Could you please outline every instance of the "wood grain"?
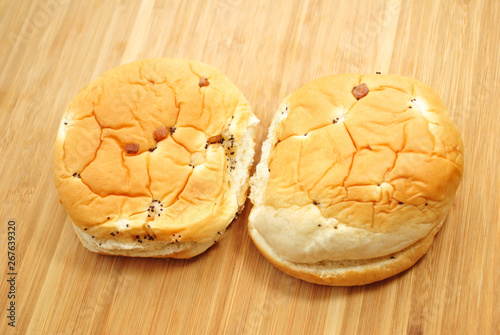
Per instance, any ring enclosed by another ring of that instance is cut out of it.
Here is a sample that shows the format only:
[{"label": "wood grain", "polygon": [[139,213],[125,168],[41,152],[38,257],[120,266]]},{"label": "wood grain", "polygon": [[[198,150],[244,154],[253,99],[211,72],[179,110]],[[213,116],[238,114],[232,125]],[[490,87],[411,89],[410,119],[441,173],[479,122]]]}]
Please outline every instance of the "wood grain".
[{"label": "wood grain", "polygon": [[[267,334],[500,334],[500,181],[499,177],[500,153],[500,0],[376,1],[245,1],[241,0],[201,1],[52,0],[16,1],[0,1],[0,151],[3,158],[0,162],[0,272],[0,334]],[[216,67],[233,80],[249,100],[260,120],[257,159],[273,113],[283,98],[310,80],[327,75],[347,72],[404,74],[424,81],[440,93],[462,133],[466,152],[465,176],[448,219],[427,255],[411,269],[385,281],[361,287],[335,288],[312,285],[282,274],[261,256],[247,235],[246,226],[250,203],[219,244],[192,260],[133,259],[95,255],[82,248],[75,235],[52,182],[52,149],[59,120],[70,99],[91,80],[111,68],[131,60],[155,57],[180,57],[200,60]],[[8,327],[7,308],[12,299],[8,299],[7,230],[9,220],[16,221],[16,328]]]}]

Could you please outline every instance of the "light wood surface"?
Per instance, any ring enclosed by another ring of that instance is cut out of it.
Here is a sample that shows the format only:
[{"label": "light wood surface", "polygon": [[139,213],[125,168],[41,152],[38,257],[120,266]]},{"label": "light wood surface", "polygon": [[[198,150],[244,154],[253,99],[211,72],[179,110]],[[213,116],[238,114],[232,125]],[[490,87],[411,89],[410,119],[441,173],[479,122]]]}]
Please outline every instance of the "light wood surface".
[{"label": "light wood surface", "polygon": [[[0,272],[0,334],[42,334],[482,334],[500,334],[500,140],[500,0],[377,1],[245,1],[241,0],[199,1],[136,1],[4,0],[0,2],[0,179]],[[222,240],[205,254],[190,260],[135,259],[101,256],[88,252],[79,244],[52,181],[52,149],[61,115],[72,97],[85,85],[106,70],[132,60],[159,57],[181,57],[199,60],[215,66],[233,80],[246,96],[262,123],[258,133],[257,159],[273,114],[284,97],[314,78],[348,72],[402,74],[420,79],[439,91],[464,137],[466,158],[464,179],[448,219],[427,255],[411,269],[385,281],[361,287],[343,288],[322,287],[297,280],[278,271],[260,255],[245,232],[250,203]],[[9,220],[16,221],[15,299],[9,299],[7,245]],[[8,327],[7,308],[12,300],[16,306],[16,328]]]}]

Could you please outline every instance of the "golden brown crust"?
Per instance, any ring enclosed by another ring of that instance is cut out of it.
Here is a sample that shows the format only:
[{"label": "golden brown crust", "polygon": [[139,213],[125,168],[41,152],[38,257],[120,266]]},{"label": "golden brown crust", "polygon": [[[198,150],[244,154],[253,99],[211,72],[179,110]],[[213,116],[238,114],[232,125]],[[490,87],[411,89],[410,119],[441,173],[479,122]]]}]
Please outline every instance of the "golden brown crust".
[{"label": "golden brown crust", "polygon": [[[462,177],[463,161],[463,145],[459,131],[449,117],[446,107],[437,94],[425,84],[411,78],[394,75],[371,75],[347,74],[318,79],[302,87],[284,100],[275,116],[267,139],[263,146],[261,161],[251,181],[252,187],[251,199],[254,205],[249,218],[249,232],[258,246],[267,245],[266,257],[285,272],[317,282],[324,280],[314,271],[307,273],[304,269],[310,267],[334,273],[332,279],[326,275],[325,283],[348,283],[339,285],[353,285],[360,282],[356,270],[364,277],[382,278],[402,271],[416,262],[427,250],[438,227],[446,215]],[[344,264],[363,264],[367,267],[343,268]],[[377,261],[391,256],[397,257],[389,262]]]},{"label": "golden brown crust", "polygon": [[[71,102],[62,119],[56,142],[54,156],[54,179],[63,204],[75,225],[96,239],[103,240],[111,239],[125,243],[141,243],[149,241],[212,243],[218,232],[223,231],[232,220],[237,212],[253,155],[254,130],[257,120],[244,96],[222,73],[203,63],[179,59],[152,59],[125,64],[109,71],[84,88]],[[208,143],[208,139],[215,136],[223,138],[219,143]]]},{"label": "golden brown crust", "polygon": [[[271,150],[268,165],[271,173],[266,185],[271,191],[265,193],[264,204],[282,208],[298,205],[317,204],[324,217],[335,217],[341,222],[375,231],[385,231],[399,225],[400,220],[391,218],[405,210],[408,217],[424,213],[429,214],[436,204],[450,198],[456,190],[461,178],[463,166],[461,138],[457,128],[449,119],[447,111],[439,97],[422,83],[406,77],[385,75],[340,75],[315,80],[296,91],[284,101],[290,111],[277,130],[277,140]],[[352,89],[362,83],[366,83],[370,92],[358,101],[351,93]],[[408,175],[412,177],[412,188],[408,187]]]}]

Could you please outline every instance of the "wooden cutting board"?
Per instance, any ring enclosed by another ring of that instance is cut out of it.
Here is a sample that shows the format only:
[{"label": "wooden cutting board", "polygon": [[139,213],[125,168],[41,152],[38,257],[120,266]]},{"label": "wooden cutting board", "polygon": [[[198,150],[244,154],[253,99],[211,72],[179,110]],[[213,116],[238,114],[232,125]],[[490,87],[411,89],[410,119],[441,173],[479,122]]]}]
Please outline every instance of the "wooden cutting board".
[{"label": "wooden cutting board", "polygon": [[[0,244],[0,333],[5,334],[267,334],[500,334],[500,177],[500,1],[435,0],[327,1],[206,0],[194,1],[58,0],[0,1],[0,155]],[[90,81],[110,68],[132,60],[155,57],[181,57],[199,60],[215,66],[232,79],[248,99],[262,123],[258,133],[257,158],[273,114],[284,97],[314,78],[345,72],[404,74],[424,81],[440,93],[462,133],[465,144],[466,161],[464,178],[448,219],[427,255],[411,269],[385,281],[360,287],[325,287],[306,283],[283,274],[261,256],[245,232],[250,203],[219,244],[193,260],[135,259],[95,255],[84,249],[75,236],[52,181],[52,149],[60,117],[72,97]],[[8,248],[15,239],[15,265],[9,263]],[[15,328],[8,326],[13,305]]]}]

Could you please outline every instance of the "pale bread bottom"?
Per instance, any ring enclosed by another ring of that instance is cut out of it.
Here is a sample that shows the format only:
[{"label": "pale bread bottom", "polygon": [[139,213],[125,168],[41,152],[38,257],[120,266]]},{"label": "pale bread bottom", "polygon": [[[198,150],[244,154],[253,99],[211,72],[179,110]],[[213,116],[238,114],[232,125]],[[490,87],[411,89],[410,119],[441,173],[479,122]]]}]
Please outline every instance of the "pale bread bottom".
[{"label": "pale bread bottom", "polygon": [[437,233],[445,220],[446,215],[439,224],[435,226],[427,236],[419,240],[410,246],[400,251],[385,256],[370,259],[356,260],[326,261],[312,264],[300,263],[296,263],[285,260],[274,251],[256,229],[250,229],[249,233],[256,246],[266,259],[279,269],[289,275],[312,283],[333,286],[347,286],[364,285],[385,279],[401,272],[413,266],[429,249]]},{"label": "pale bread bottom", "polygon": [[134,257],[142,257],[171,258],[184,259],[193,257],[202,253],[215,243],[222,237],[223,233],[218,234],[214,240],[208,243],[186,242],[154,241],[143,240],[142,244],[138,242],[120,242],[110,239],[105,240],[101,239],[96,239],[73,224],[74,229],[81,242],[88,250],[99,254],[110,255]]}]

